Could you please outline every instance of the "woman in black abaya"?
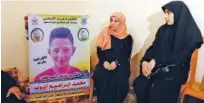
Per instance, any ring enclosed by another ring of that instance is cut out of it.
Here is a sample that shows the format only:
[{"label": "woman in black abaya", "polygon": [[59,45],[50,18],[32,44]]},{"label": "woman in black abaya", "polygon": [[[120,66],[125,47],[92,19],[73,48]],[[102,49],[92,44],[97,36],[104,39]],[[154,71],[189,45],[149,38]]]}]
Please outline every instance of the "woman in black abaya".
[{"label": "woman in black abaya", "polygon": [[[182,84],[185,83],[188,77],[188,73],[190,68],[190,64],[191,56],[193,52],[196,48],[200,48],[203,42],[202,38],[201,33],[190,12],[187,6],[181,1],[172,1],[163,6],[162,8],[165,14],[166,24],[162,25],[157,32],[156,37],[152,45],[147,50],[144,56],[141,61],[141,72],[139,77],[134,80],[134,90],[137,96],[137,103],[177,103],[179,92]],[[165,67],[168,66],[167,70],[159,69],[157,68],[161,67]]]},{"label": "woman in black abaya", "polygon": [[130,67],[130,59],[133,41],[132,36],[127,33],[126,20],[125,16],[123,13],[119,12],[115,12],[111,15],[110,20],[110,24],[102,30],[98,37],[97,42],[97,52],[99,60],[99,63],[97,64],[93,74],[94,85],[96,89],[97,99],[97,103],[122,103],[129,91],[129,87]]}]

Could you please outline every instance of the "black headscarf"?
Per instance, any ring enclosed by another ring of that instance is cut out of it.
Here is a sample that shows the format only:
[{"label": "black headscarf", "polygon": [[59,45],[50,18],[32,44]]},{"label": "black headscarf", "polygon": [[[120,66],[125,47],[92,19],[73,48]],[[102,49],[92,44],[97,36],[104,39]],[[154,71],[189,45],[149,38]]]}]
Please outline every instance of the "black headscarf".
[{"label": "black headscarf", "polygon": [[[174,47],[170,49],[172,49],[172,53],[176,53],[177,52],[186,46],[196,44],[196,48],[200,48],[203,42],[202,36],[200,31],[190,12],[188,8],[184,2],[180,1],[173,1],[168,3],[162,7],[163,11],[166,9],[167,9],[174,13],[174,24],[171,26],[175,26],[173,28],[172,38],[173,42],[171,47]],[[165,25],[167,25],[166,23]]]}]

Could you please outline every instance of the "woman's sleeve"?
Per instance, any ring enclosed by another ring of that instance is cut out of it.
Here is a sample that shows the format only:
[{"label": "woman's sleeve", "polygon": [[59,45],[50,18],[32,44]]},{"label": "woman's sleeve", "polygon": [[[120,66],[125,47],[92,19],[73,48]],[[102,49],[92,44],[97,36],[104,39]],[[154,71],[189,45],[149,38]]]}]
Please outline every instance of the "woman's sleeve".
[{"label": "woman's sleeve", "polygon": [[140,62],[140,74],[142,74],[143,76],[142,69],[142,62],[145,61],[149,62],[150,60],[154,59],[156,63],[156,64],[160,64],[162,62],[158,57],[157,59],[155,55],[157,52],[157,46],[155,45],[158,45],[160,40],[160,30],[161,28],[157,31],[155,39],[152,44],[146,51]]},{"label": "woman's sleeve", "polygon": [[100,60],[98,61],[103,63],[105,61],[105,57],[104,53],[99,46],[98,48],[97,46],[97,54],[99,59]]},{"label": "woman's sleeve", "polygon": [[126,46],[127,50],[127,55],[128,59],[130,59],[132,50],[133,43],[133,39],[131,35],[128,39],[127,44],[127,48]]},{"label": "woman's sleeve", "polygon": [[17,86],[17,84],[15,80],[7,73],[3,71],[1,71],[2,75],[1,73],[2,77],[1,75],[2,79],[3,82],[4,80],[3,85],[6,86],[8,89],[14,86]]},{"label": "woman's sleeve", "polygon": [[158,49],[156,45],[158,45],[160,42],[160,29],[159,29],[156,34],[155,40],[154,40],[152,44],[146,51],[140,62],[141,64],[143,61],[147,61],[148,62],[153,59],[155,60],[157,64],[159,64],[163,61],[159,60],[159,58],[158,57],[157,59],[155,54],[159,52],[157,52]]}]

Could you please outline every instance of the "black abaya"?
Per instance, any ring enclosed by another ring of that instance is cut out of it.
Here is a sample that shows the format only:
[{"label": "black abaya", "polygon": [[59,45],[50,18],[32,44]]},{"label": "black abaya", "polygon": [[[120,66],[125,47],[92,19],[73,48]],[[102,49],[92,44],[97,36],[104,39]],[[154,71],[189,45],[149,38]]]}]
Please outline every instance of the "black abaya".
[{"label": "black abaya", "polygon": [[[200,48],[203,42],[202,38],[201,33],[192,16],[186,5],[183,2],[179,1],[173,1],[163,6],[162,9],[167,9],[174,13],[174,24],[172,25],[168,25],[166,24],[160,27],[156,35],[156,37],[152,45],[152,46],[149,47],[141,61],[141,64],[144,60],[145,61],[149,62],[153,58],[156,62],[156,66],[161,64],[164,65],[176,65],[175,67],[171,68],[169,72],[164,75],[168,77],[173,77],[173,79],[167,80],[162,77],[156,77],[158,78],[151,77],[153,78],[148,79],[141,73],[139,77],[134,80],[134,90],[137,96],[138,103],[177,103],[177,100],[181,85],[186,82],[186,81],[188,77],[188,73],[190,68],[190,64],[191,56],[193,52],[196,48]],[[161,72],[157,73],[159,74],[154,74],[159,76]],[[155,68],[153,68],[153,72]]]},{"label": "black abaya", "polygon": [[[122,103],[128,93],[129,89],[129,85],[130,67],[130,58],[132,47],[132,43],[133,41],[131,36],[129,35],[124,39],[119,39],[113,36],[111,36],[111,49],[105,50],[101,50],[98,46],[97,51],[99,59],[99,63],[96,66],[93,76],[94,83],[96,90],[98,103]],[[104,61],[108,61],[110,64],[112,61],[116,61],[117,65],[117,68],[114,70],[106,70],[103,66]]]}]

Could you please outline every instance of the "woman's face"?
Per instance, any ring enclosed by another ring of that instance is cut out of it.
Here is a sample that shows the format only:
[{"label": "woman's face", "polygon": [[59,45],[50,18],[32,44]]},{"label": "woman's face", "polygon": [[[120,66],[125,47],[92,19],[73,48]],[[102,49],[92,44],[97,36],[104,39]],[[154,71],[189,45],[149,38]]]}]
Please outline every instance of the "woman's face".
[{"label": "woman's face", "polygon": [[119,19],[113,16],[110,18],[110,26],[112,30],[115,30],[119,28],[120,24],[120,23]]},{"label": "woman's face", "polygon": [[168,25],[173,25],[174,23],[174,16],[173,12],[172,12],[167,9],[165,9],[164,12],[164,17],[167,24]]},{"label": "woman's face", "polygon": [[40,39],[40,34],[36,32],[37,33],[33,33],[35,34],[33,35],[36,41],[39,41]]},{"label": "woman's face", "polygon": [[75,51],[75,47],[73,47],[73,45],[70,41],[69,39],[65,38],[57,38],[53,39],[49,49],[48,50],[48,51],[54,62],[56,68],[57,66],[57,69],[66,69],[69,65],[70,59],[72,55],[73,55]]}]

